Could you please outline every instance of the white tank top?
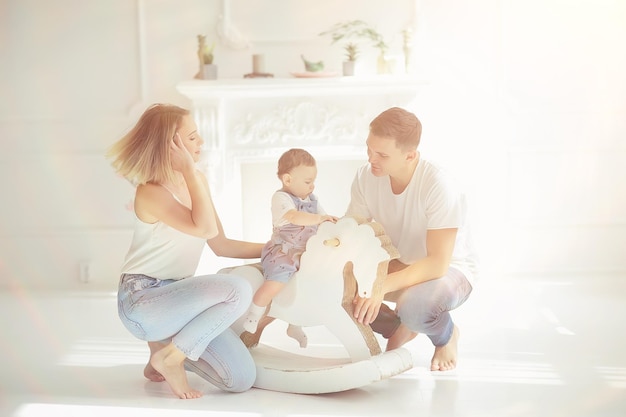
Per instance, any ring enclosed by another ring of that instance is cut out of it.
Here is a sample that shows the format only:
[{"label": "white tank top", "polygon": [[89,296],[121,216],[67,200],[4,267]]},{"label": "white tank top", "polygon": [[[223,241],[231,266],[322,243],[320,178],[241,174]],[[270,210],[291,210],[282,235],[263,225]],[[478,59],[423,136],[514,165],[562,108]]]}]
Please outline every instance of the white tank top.
[{"label": "white tank top", "polygon": [[194,275],[199,263],[203,248],[206,243],[205,239],[187,234],[179,231],[159,221],[153,224],[145,223],[136,217],[133,238],[122,268],[122,273],[133,274],[141,274],[160,279],[180,279],[189,277]]}]

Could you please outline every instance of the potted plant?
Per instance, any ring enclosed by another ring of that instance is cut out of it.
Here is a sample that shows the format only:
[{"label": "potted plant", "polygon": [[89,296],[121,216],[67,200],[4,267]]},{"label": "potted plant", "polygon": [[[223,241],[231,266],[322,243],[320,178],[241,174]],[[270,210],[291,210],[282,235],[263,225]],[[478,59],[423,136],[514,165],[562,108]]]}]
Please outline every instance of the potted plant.
[{"label": "potted plant", "polygon": [[360,51],[359,50],[357,44],[350,42],[344,46],[346,61],[343,62],[343,76],[350,76],[354,75],[356,62]]},{"label": "potted plant", "polygon": [[215,42],[210,46],[206,44],[206,36],[202,35],[198,35],[198,56],[200,64],[200,73],[202,79],[217,79],[217,65],[213,63],[214,58],[213,51],[215,46]]},{"label": "potted plant", "polygon": [[[341,40],[364,39],[369,40],[373,46],[380,50],[379,59],[379,64],[378,73],[388,72],[381,68],[381,58],[383,63],[385,63],[385,54],[388,47],[381,34],[367,23],[361,20],[352,20],[350,21],[340,22],[334,25],[328,30],[320,33],[320,36],[330,35],[332,40],[331,45]],[[353,56],[355,61],[358,53],[358,46],[353,42],[349,42],[345,47],[347,56]],[[357,53],[350,55],[349,47]]]}]

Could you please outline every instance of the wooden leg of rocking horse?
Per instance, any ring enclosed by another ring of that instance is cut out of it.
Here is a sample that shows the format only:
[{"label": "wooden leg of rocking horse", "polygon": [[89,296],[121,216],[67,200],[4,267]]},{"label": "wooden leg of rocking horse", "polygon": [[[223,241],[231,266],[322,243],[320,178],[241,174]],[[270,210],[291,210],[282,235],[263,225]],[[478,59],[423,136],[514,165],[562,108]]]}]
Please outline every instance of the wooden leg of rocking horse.
[{"label": "wooden leg of rocking horse", "polygon": [[262,333],[265,327],[275,320],[275,318],[267,316],[264,316],[259,322],[255,333],[252,333],[245,331],[241,333],[240,338],[248,348],[251,348],[257,346],[260,339]]},{"label": "wooden leg of rocking horse", "polygon": [[352,320],[354,324],[358,329],[362,336],[364,341],[368,348],[371,355],[374,356],[379,354],[382,352],[379,344],[378,343],[370,326],[365,326],[357,322],[357,321],[353,316],[353,300],[357,291],[357,283],[353,273],[353,264],[349,261],[345,267],[343,272],[344,282],[344,292],[342,300],[342,307]]}]

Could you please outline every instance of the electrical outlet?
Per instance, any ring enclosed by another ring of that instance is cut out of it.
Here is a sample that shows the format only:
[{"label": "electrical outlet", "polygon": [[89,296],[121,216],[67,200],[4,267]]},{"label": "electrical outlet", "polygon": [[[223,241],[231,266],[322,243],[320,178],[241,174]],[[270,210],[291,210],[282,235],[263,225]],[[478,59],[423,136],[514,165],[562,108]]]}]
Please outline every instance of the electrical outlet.
[{"label": "electrical outlet", "polygon": [[79,278],[81,282],[86,283],[90,282],[91,276],[91,263],[88,261],[83,261],[79,263]]}]

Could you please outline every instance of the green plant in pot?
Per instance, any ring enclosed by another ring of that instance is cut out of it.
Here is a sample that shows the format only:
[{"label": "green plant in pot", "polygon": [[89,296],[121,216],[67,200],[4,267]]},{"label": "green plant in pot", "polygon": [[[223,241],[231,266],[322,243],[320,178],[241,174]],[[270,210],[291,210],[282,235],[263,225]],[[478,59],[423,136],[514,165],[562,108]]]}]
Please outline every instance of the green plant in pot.
[{"label": "green plant in pot", "polygon": [[359,51],[357,43],[349,42],[344,47],[345,56],[346,60],[343,63],[343,75],[350,76],[354,75],[356,62],[360,51]]},{"label": "green plant in pot", "polygon": [[360,52],[357,44],[350,42],[351,43],[347,43],[344,47],[345,55],[347,61],[356,61]]},{"label": "green plant in pot", "polygon": [[213,54],[214,44],[209,47],[210,46],[205,46],[202,56],[203,62],[204,65],[213,64],[214,55]]},{"label": "green plant in pot", "polygon": [[214,59],[214,55],[213,53],[215,45],[215,41],[209,46],[206,42],[206,36],[202,35],[198,35],[198,56],[200,64],[200,70],[201,78],[206,79],[217,79],[217,66],[213,63]]},{"label": "green plant in pot", "polygon": [[354,40],[357,39],[363,39],[372,43],[372,45],[380,50],[380,57],[384,58],[386,52],[388,47],[381,34],[370,25],[362,20],[351,20],[337,23],[326,31],[320,33],[319,36],[331,36],[331,45],[341,41],[347,41],[344,47],[346,54],[347,62],[355,62],[360,51],[358,45]]}]

